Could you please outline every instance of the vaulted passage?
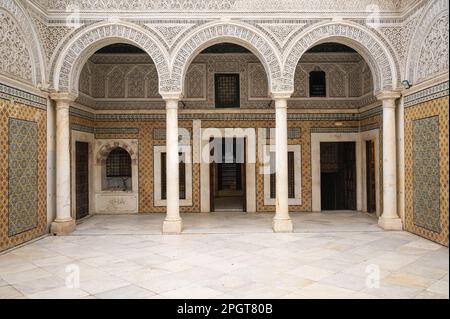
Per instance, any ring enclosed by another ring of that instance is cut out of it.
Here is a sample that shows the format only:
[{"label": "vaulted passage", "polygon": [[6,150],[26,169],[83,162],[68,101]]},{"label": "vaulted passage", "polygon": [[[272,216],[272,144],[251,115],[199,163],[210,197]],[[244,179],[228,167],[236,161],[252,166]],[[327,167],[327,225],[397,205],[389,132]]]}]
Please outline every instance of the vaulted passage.
[{"label": "vaulted passage", "polygon": [[216,138],[211,141],[214,146],[212,157],[214,158],[210,166],[210,178],[211,184],[210,188],[211,196],[211,211],[244,211],[246,206],[245,204],[246,190],[245,175],[246,177],[245,159],[244,155],[245,151],[245,140],[234,138]]}]

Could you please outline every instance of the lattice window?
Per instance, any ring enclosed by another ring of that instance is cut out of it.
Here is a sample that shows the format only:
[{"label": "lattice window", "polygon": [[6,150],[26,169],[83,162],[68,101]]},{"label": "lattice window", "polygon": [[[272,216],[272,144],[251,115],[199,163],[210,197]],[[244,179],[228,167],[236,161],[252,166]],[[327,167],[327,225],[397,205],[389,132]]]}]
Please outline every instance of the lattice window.
[{"label": "lattice window", "polygon": [[314,71],[310,72],[310,97],[326,97],[326,73],[323,71]]},{"label": "lattice window", "polygon": [[239,108],[240,106],[240,91],[239,74],[215,74],[215,104],[216,108],[230,108],[234,107]]},{"label": "lattice window", "polygon": [[[294,157],[294,152],[290,151],[288,153],[288,197],[291,198],[295,198],[295,178]],[[276,175],[274,171],[270,174],[270,198],[275,199],[276,197]],[[275,163],[275,152],[271,152],[270,155],[270,159],[271,163]],[[274,167],[275,165],[271,166]]]},{"label": "lattice window", "polygon": [[117,148],[112,151],[109,154],[106,161],[106,177],[132,177],[131,164],[131,159],[130,155],[127,151],[122,148]]},{"label": "lattice window", "polygon": [[[166,160],[166,152],[161,152],[161,199],[166,201],[167,197],[167,182],[166,171],[167,167]],[[184,158],[180,161],[179,166],[179,199],[186,199],[186,166]],[[179,153],[179,156],[184,156],[184,153]]]}]

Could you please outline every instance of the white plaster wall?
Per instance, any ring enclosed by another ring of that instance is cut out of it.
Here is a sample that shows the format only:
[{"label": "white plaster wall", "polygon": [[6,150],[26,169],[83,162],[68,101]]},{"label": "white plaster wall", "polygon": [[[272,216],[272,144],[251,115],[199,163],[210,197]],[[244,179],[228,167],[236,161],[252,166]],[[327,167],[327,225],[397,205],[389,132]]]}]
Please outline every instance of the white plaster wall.
[{"label": "white plaster wall", "polygon": [[397,122],[396,125],[397,133],[396,131],[397,143],[397,192],[398,212],[401,219],[402,219],[403,225],[405,225],[405,147],[404,134],[405,136],[404,127],[404,97],[401,97],[396,110],[396,118]]},{"label": "white plaster wall", "polygon": [[55,107],[51,100],[48,98],[47,111],[47,228],[49,232],[50,226],[56,217],[56,150],[56,143],[55,145],[56,137],[56,120]]}]

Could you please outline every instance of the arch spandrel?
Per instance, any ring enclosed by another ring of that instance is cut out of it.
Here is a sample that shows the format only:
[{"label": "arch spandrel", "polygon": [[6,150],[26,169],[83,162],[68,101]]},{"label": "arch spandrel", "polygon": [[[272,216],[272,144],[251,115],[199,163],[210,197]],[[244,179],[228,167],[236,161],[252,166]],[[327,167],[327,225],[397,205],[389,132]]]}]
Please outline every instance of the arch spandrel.
[{"label": "arch spandrel", "polygon": [[125,43],[137,46],[149,55],[156,67],[159,80],[159,91],[166,91],[170,86],[170,82],[169,68],[167,58],[167,54],[160,43],[155,39],[144,29],[134,24],[122,22],[114,23],[103,22],[91,26],[83,30],[66,44],[61,53],[57,61],[53,76],[53,84],[56,91],[78,93],[78,80],[82,69],[87,59],[99,49],[105,46],[116,43]]},{"label": "arch spandrel", "polygon": [[210,46],[218,43],[229,42],[240,45],[248,49],[259,58],[265,69],[268,78],[269,88],[273,91],[282,91],[283,87],[281,63],[280,55],[271,42],[262,34],[257,30],[250,26],[241,23],[227,22],[216,22],[197,29],[190,35],[175,49],[171,65],[172,90],[182,92],[183,88],[184,77],[191,62],[202,50]]},{"label": "arch spandrel", "polygon": [[46,67],[42,46],[38,39],[40,39],[33,23],[20,2],[12,0],[0,0],[0,9],[5,11],[14,18],[24,36],[29,53],[31,57],[31,62],[32,74],[31,81],[35,86],[42,85],[46,83],[45,73]]},{"label": "arch spandrel", "polygon": [[[426,70],[426,64],[419,66],[424,60],[432,64],[437,69],[445,70],[444,65],[448,71],[448,26],[449,4],[448,0],[437,0],[435,1],[430,1],[425,7],[416,26],[409,44],[409,48],[407,57],[405,77],[412,85],[425,80],[433,75],[433,70]],[[440,27],[441,30],[432,27],[441,20],[448,22]],[[447,33],[447,40],[440,36],[438,32]],[[441,61],[439,56],[435,51],[441,51]],[[423,46],[431,43],[431,46],[427,48]],[[420,70],[421,66],[424,69]],[[444,63],[439,63],[444,61]]]},{"label": "arch spandrel", "polygon": [[284,62],[283,77],[288,85],[293,87],[296,66],[305,52],[316,45],[327,42],[335,42],[343,44],[353,48],[364,58],[372,71],[374,87],[374,92],[385,90],[392,90],[397,88],[398,80],[394,57],[390,55],[389,51],[377,37],[369,30],[358,24],[349,22],[325,22],[310,27],[300,34],[297,38],[292,41],[292,45],[287,50]]}]

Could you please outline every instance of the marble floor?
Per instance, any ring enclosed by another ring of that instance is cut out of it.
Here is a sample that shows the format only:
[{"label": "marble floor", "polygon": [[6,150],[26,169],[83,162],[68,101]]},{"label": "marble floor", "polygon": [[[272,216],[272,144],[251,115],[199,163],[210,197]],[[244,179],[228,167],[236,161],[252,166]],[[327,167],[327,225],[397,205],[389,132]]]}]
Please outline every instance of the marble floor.
[{"label": "marble floor", "polygon": [[449,298],[449,249],[406,232],[385,232],[378,228],[376,218],[365,214],[352,212],[326,212],[314,214],[292,214],[295,232],[287,234],[276,234],[271,231],[271,214],[218,213],[210,214],[183,214],[185,232],[181,235],[161,235],[161,225],[164,215],[96,216],[83,220],[72,235],[63,237],[46,237],[0,255],[0,298],[295,298]]}]

